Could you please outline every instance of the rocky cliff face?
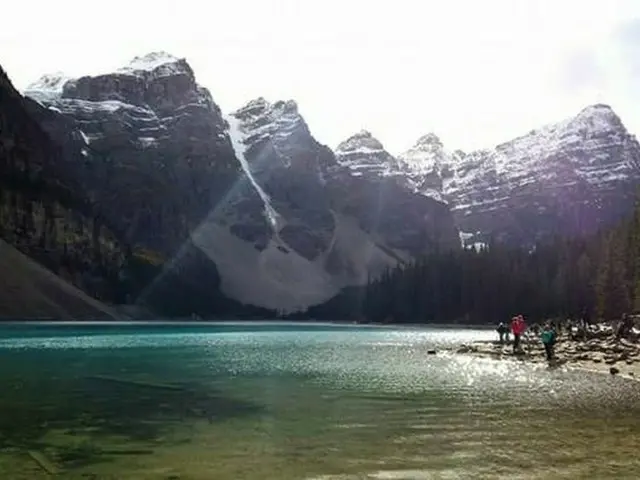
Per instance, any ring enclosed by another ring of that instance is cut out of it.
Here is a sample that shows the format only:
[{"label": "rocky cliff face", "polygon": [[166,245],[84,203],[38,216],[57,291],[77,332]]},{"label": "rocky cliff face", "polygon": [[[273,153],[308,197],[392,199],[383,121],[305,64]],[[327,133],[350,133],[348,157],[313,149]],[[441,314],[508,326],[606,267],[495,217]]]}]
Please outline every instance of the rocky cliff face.
[{"label": "rocky cliff face", "polygon": [[461,231],[466,233],[467,241],[493,239],[527,245],[553,234],[589,234],[604,226],[612,224],[631,211],[640,177],[640,146],[634,136],[630,135],[616,114],[607,105],[594,105],[586,108],[574,117],[536,130],[491,149],[468,153],[447,151],[434,134],[423,136],[413,148],[399,156],[400,170],[417,191],[449,203]]},{"label": "rocky cliff face", "polygon": [[135,275],[129,279],[128,300],[146,303],[161,313],[179,315],[241,312],[242,306],[229,302],[219,291],[220,279],[215,264],[209,261],[193,263],[193,258],[201,258],[190,236],[225,197],[228,190],[239,178],[241,171],[227,132],[227,125],[208,91],[197,84],[192,70],[185,60],[161,52],[134,59],[130,64],[115,72],[99,76],[70,79],[60,75],[49,75],[28,87],[25,93],[44,107],[35,112],[39,121],[64,151],[57,169],[75,180],[121,234],[121,238],[131,246],[132,253],[129,263]]},{"label": "rocky cliff face", "polygon": [[46,129],[67,149],[65,159],[69,164],[65,170],[73,174],[96,203],[107,207],[104,214],[125,233],[128,241],[142,248],[153,250],[158,257],[166,258],[175,252],[237,177],[239,171],[220,110],[207,90],[197,84],[192,70],[185,60],[176,58],[164,53],[156,53],[132,60],[130,64],[114,73],[70,80],[59,76],[47,76],[27,88],[26,94],[47,107],[50,115],[41,117]]},{"label": "rocky cliff face", "polygon": [[[119,296],[120,280],[118,276],[126,260],[126,245],[121,242],[117,230],[104,216],[79,185],[59,167],[64,161],[64,151],[44,130],[37,118],[46,111],[17,92],[4,72],[0,68],[0,237],[12,245],[96,297],[114,300]],[[10,276],[17,272],[3,271],[3,275]]]}]

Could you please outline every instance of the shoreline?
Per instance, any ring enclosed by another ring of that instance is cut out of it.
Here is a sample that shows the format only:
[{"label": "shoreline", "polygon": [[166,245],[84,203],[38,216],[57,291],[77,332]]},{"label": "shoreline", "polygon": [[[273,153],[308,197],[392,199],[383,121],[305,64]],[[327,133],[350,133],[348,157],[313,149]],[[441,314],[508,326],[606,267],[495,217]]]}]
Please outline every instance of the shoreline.
[{"label": "shoreline", "polygon": [[469,356],[476,358],[488,358],[500,361],[519,361],[539,365],[545,364],[552,368],[565,368],[573,370],[610,375],[632,380],[640,381],[640,343],[626,339],[616,339],[613,335],[585,340],[574,340],[567,337],[560,337],[554,347],[554,358],[551,362],[547,361],[542,343],[536,338],[527,338],[522,341],[522,352],[513,353],[512,343],[501,343],[497,341],[477,341],[448,349],[450,353]]}]

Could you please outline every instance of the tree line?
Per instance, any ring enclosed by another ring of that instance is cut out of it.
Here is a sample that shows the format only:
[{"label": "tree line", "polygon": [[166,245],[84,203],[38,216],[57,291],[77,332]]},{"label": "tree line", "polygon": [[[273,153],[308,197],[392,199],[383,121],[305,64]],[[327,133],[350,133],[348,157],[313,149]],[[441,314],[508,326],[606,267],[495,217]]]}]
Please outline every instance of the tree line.
[{"label": "tree line", "polygon": [[508,319],[520,312],[532,321],[554,318],[616,319],[625,313],[640,310],[640,206],[636,206],[633,216],[614,228],[589,238],[553,238],[530,248],[516,248],[498,244],[445,252],[434,252],[407,265],[398,266],[369,281],[365,287],[348,289],[327,303],[309,309],[304,316],[320,319],[349,319],[374,322],[411,323],[445,322],[450,323],[493,323]]}]

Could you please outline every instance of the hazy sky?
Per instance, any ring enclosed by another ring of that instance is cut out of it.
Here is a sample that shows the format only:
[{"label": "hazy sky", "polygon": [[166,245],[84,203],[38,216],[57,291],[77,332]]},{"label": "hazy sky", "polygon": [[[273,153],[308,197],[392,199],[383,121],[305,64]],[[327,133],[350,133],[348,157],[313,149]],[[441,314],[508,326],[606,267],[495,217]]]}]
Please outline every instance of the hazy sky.
[{"label": "hazy sky", "polygon": [[603,102],[611,104],[634,134],[640,130],[640,0],[441,0],[365,0],[210,0],[110,0],[106,3],[75,0],[21,0],[3,5],[3,20],[0,32],[0,62],[20,89],[44,73],[62,71],[73,76],[110,71],[127,63],[132,57],[161,49],[188,59],[200,83],[210,89],[216,102],[227,112],[260,95],[270,100],[295,98],[315,137],[332,147],[358,129],[370,129],[393,153],[408,148],[420,135],[434,130],[449,148],[469,149],[492,146],[543,124],[575,114],[588,103]]}]

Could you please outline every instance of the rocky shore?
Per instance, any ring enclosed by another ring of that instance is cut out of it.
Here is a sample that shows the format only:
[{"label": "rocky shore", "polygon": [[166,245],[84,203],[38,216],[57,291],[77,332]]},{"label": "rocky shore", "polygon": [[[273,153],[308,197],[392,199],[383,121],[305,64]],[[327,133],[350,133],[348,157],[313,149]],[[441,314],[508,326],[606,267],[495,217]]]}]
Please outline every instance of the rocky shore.
[{"label": "rocky shore", "polygon": [[549,363],[546,358],[543,345],[538,336],[531,332],[526,333],[521,345],[521,351],[514,353],[512,344],[508,342],[501,343],[497,341],[481,341],[461,345],[453,349],[455,353],[488,358],[517,360],[535,363],[547,363],[551,366],[566,366],[566,367],[632,377],[640,380],[640,330],[634,328],[623,338],[617,338],[615,325],[605,324],[592,325],[580,335],[576,336],[574,332],[568,331],[559,334],[554,349],[555,358]]}]

